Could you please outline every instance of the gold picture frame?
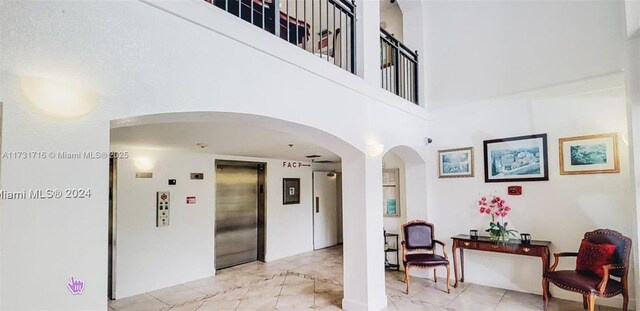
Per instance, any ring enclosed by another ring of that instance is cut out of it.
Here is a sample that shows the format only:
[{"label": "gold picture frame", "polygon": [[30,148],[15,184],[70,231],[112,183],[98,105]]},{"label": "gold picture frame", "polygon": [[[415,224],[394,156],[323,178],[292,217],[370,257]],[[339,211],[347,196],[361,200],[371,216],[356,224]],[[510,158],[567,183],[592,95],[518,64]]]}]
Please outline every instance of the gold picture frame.
[{"label": "gold picture frame", "polygon": [[618,151],[618,144],[617,133],[600,134],[561,138],[559,140],[559,149],[560,171],[560,175],[594,174],[615,173],[620,173],[620,165]]},{"label": "gold picture frame", "polygon": [[474,177],[474,154],[473,147],[467,147],[463,148],[450,149],[442,150],[438,150],[438,178],[453,178]]}]

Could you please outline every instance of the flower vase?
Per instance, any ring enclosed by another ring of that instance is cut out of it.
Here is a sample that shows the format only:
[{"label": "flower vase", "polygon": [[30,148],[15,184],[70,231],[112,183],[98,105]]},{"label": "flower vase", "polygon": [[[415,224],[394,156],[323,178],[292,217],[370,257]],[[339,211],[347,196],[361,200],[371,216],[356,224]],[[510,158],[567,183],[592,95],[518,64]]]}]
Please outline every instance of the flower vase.
[{"label": "flower vase", "polygon": [[497,243],[505,243],[509,241],[509,233],[504,231],[497,231],[491,230],[493,231],[489,231],[491,240]]}]

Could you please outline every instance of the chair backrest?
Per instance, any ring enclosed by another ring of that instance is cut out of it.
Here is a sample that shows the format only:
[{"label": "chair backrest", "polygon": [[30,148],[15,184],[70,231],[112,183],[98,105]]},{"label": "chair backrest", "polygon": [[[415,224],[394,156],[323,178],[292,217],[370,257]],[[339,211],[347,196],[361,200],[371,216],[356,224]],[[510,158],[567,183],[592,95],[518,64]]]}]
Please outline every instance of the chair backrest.
[{"label": "chair backrest", "polygon": [[433,250],[434,246],[433,242],[434,236],[433,224],[427,222],[422,220],[414,220],[402,225],[402,230],[405,243],[405,247],[409,250],[423,249],[428,250]]},{"label": "chair backrest", "polygon": [[624,264],[627,268],[623,270],[611,270],[611,274],[620,277],[626,276],[629,269],[629,261],[632,242],[631,239],[614,230],[606,229],[597,229],[593,231],[585,233],[584,239],[595,244],[610,244],[615,245],[616,249],[614,253],[613,263],[618,264]]}]

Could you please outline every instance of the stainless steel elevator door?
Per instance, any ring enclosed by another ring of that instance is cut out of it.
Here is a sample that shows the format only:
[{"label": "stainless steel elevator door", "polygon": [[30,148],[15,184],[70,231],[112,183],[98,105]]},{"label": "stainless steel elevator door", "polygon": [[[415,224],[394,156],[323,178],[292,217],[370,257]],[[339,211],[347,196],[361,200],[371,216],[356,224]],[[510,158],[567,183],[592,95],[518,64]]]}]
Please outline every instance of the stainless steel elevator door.
[{"label": "stainless steel elevator door", "polygon": [[256,261],[258,256],[258,172],[255,166],[251,167],[243,166],[218,164],[216,168],[216,187],[215,244],[216,270],[248,262]]}]

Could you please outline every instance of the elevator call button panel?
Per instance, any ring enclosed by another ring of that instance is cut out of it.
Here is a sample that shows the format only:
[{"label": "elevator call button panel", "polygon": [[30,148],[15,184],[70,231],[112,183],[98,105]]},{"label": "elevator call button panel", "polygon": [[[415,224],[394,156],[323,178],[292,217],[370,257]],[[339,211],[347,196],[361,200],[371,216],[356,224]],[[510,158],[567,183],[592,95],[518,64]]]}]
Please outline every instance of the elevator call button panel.
[{"label": "elevator call button panel", "polygon": [[165,191],[158,191],[157,194],[157,212],[156,227],[160,227],[169,226],[169,217],[170,213],[169,209],[170,205],[170,196],[169,192]]}]

